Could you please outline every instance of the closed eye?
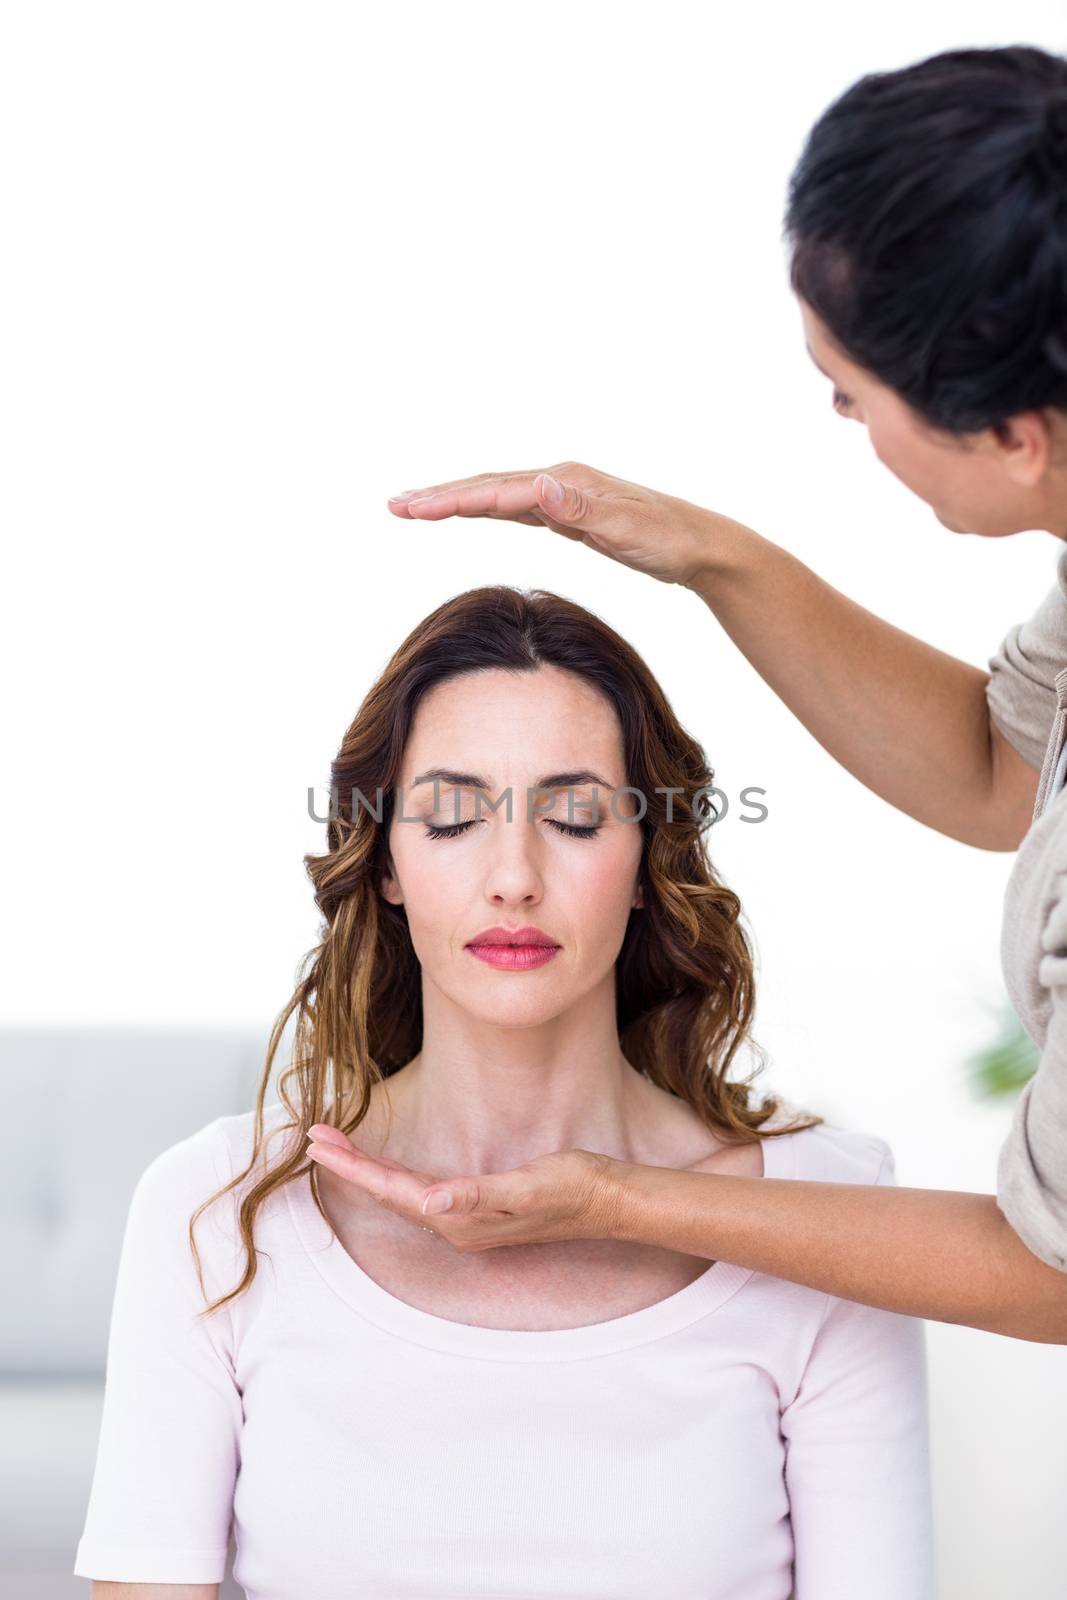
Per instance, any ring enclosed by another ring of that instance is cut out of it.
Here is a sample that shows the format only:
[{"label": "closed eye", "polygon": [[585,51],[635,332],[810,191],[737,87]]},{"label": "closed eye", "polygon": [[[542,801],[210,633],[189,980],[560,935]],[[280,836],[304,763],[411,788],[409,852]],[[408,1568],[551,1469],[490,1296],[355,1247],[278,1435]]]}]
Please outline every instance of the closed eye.
[{"label": "closed eye", "polygon": [[[454,837],[473,826],[475,819],[450,825],[438,826],[426,823],[426,836],[432,839]],[[580,838],[590,838],[599,832],[602,825],[580,826],[569,825],[547,817],[546,821],[565,835]]]},{"label": "closed eye", "polygon": [[852,399],[835,387],[832,394],[832,407],[841,414],[845,413],[852,404]]}]

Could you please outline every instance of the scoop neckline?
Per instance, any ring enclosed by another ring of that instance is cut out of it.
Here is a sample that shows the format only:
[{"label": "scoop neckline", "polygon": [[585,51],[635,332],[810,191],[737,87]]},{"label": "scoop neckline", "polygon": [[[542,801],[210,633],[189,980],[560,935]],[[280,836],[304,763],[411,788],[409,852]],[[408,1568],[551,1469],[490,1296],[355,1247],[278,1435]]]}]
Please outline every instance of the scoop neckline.
[{"label": "scoop neckline", "polygon": [[[754,1270],[717,1260],[686,1286],[651,1305],[615,1318],[572,1328],[541,1330],[496,1329],[454,1321],[417,1308],[386,1290],[359,1265],[325,1223],[316,1207],[308,1173],[284,1186],[291,1218],[303,1249],[329,1287],[352,1309],[382,1330],[437,1351],[481,1359],[515,1361],[555,1361],[607,1354],[663,1339],[722,1307],[754,1274]],[[764,1178],[794,1178],[797,1173],[796,1132],[763,1140]]]}]

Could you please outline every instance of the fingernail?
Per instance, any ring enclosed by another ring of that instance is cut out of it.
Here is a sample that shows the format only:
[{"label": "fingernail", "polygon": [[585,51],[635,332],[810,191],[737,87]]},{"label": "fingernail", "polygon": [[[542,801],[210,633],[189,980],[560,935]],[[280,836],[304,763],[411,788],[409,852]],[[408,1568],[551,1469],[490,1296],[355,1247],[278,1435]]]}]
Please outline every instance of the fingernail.
[{"label": "fingernail", "polygon": [[423,1214],[438,1214],[451,1209],[453,1202],[451,1192],[439,1192],[430,1195],[424,1203],[422,1207]]},{"label": "fingernail", "polygon": [[548,474],[542,474],[542,481],[545,496],[552,504],[561,505],[565,497],[562,485]]},{"label": "fingernail", "polygon": [[389,497],[389,503],[397,502],[408,499],[418,494],[419,491],[404,491],[398,494]]}]

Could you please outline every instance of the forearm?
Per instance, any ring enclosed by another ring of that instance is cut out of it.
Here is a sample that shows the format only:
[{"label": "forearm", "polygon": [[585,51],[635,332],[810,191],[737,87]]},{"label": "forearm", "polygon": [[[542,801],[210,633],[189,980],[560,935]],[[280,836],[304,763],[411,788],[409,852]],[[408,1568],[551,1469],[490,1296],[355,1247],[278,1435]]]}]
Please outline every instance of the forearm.
[{"label": "forearm", "polygon": [[835,759],[871,790],[918,821],[974,846],[998,850],[1017,848],[1018,821],[994,802],[995,763],[985,686],[990,675],[901,630],[840,593],[787,551],[733,520],[708,511],[707,562],[687,586],[704,600],[726,632],[772,689]]},{"label": "forearm", "polygon": [[1000,1212],[992,1195],[956,1191],[730,1176],[616,1162],[610,1211],[612,1236],[742,1266],[847,1299],[907,1315],[968,1326],[1034,1342],[1067,1344],[1067,1273],[1056,1272],[1028,1250]]}]

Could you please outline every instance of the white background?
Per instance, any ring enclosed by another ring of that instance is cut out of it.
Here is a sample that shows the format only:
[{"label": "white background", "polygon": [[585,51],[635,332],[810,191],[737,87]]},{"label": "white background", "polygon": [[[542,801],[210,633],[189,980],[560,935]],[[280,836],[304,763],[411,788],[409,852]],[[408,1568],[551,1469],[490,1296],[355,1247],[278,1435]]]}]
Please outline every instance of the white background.
[{"label": "white background", "polygon": [[[390,493],[455,477],[577,459],[725,512],[787,547],[842,591],[906,629],[979,666],[1051,585],[1059,542],[1040,530],[1001,541],[952,534],[873,457],[865,430],[832,414],[829,385],[807,358],[780,237],[786,181],[810,124],[855,78],[955,46],[1020,43],[1067,49],[1062,5],[1000,5],[752,7],[541,3],[537,5],[29,5],[7,11],[0,54],[3,514],[5,544],[2,1020],[251,1022],[268,1030],[318,929],[302,855],[326,846],[305,808],[363,695],[407,630],[451,594],[488,581],[553,589],[594,609],[643,653],[730,796],[761,784],[771,816],[756,828],[729,816],[711,835],[717,866],[742,898],[759,957],[758,1037],[772,1056],[762,1084],[833,1122],[889,1138],[902,1184],[990,1191],[1011,1106],[974,1104],[961,1063],[991,1037],[991,1012],[1003,999],[998,947],[1001,900],[1013,857],[965,847],[895,812],[834,763],[741,657],[697,596],[638,575],[546,530],[488,521],[401,522],[385,509]],[[941,1591],[946,1600],[1060,1597],[1067,1554],[1067,1380],[1062,1350],[935,1323],[928,1325]]]}]

